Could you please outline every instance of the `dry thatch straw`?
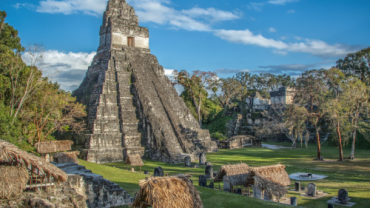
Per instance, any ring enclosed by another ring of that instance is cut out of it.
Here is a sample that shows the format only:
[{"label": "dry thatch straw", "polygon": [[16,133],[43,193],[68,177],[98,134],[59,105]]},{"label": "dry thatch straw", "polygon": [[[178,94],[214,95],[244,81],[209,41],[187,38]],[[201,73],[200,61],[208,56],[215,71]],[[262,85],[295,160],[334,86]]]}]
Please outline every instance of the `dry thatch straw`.
[{"label": "dry thatch straw", "polygon": [[66,140],[63,140],[59,141],[54,141],[40,142],[35,144],[35,148],[37,148],[38,153],[43,153],[41,154],[47,153],[51,153],[58,152],[67,151],[71,150],[71,146],[73,143],[72,141]]},{"label": "dry thatch straw", "polygon": [[29,178],[29,175],[25,167],[15,166],[0,166],[0,199],[8,199],[12,197],[14,197],[22,193],[26,186],[27,182]]},{"label": "dry thatch straw", "polygon": [[287,193],[286,186],[291,185],[291,183],[288,174],[285,170],[285,166],[280,164],[277,165],[257,167],[251,167],[249,173],[247,174],[245,187],[246,186],[254,185],[266,191],[270,198],[271,199],[273,195],[279,199]]},{"label": "dry thatch straw", "polygon": [[248,165],[244,163],[239,163],[241,164],[224,165],[220,168],[216,176],[215,177],[214,182],[220,182],[222,181],[224,176],[227,175],[230,181],[233,186],[240,185],[244,185],[245,183],[246,177],[249,172],[249,167]]},{"label": "dry thatch straw", "polygon": [[274,195],[275,197],[276,195],[277,199],[281,199],[284,195],[288,193],[288,192],[285,186],[280,184],[280,183],[270,180],[258,174],[254,176],[254,185],[261,188],[261,189],[266,191],[269,196],[270,199],[272,199]]},{"label": "dry thatch straw", "polygon": [[77,153],[79,154],[78,150],[73,152],[64,152],[56,153],[53,155],[54,161],[55,162],[59,164],[64,163],[74,163],[79,164],[79,162],[77,157]]},{"label": "dry thatch straw", "polygon": [[35,173],[34,169],[38,169],[37,173],[40,175],[44,175],[53,177],[55,181],[59,182],[63,182],[67,181],[68,175],[63,171],[58,168],[52,164],[47,162],[42,158],[36,156],[19,149],[14,145],[10,143],[0,140],[0,163],[6,164],[10,165],[15,166],[19,164],[24,167],[31,167],[30,169]]},{"label": "dry thatch straw", "polygon": [[247,185],[249,184],[253,184],[253,178],[256,174],[257,175],[261,176],[267,179],[278,183],[284,186],[292,185],[291,184],[291,182],[287,172],[285,170],[285,166],[280,164],[277,165],[267,166],[256,167],[252,167],[250,168],[250,172],[247,176]]},{"label": "dry thatch straw", "polygon": [[126,156],[124,164],[130,164],[130,165],[135,167],[136,166],[144,166],[144,164],[139,154],[135,154],[133,155],[128,155]]},{"label": "dry thatch straw", "polygon": [[199,193],[190,180],[188,176],[182,175],[176,175],[178,176],[164,177],[151,177],[145,180],[140,180],[139,184],[141,188],[139,192],[135,195],[135,200],[132,206],[133,207],[148,208],[146,207],[161,208],[203,208]]}]

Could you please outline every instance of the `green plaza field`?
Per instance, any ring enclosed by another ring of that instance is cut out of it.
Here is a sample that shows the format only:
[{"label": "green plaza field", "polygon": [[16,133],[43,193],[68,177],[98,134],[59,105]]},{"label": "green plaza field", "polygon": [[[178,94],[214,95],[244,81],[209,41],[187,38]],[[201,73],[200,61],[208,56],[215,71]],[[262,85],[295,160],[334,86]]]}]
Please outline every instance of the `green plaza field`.
[{"label": "green plaza field", "polygon": [[[347,189],[352,202],[356,202],[355,208],[361,208],[370,207],[370,150],[356,150],[356,161],[337,162],[338,154],[338,149],[330,146],[322,146],[322,154],[325,158],[324,162],[312,160],[316,155],[316,144],[309,144],[308,149],[298,147],[292,150],[287,149],[271,150],[257,147],[229,150],[220,150],[217,152],[207,154],[207,160],[212,163],[214,171],[218,171],[221,165],[228,164],[233,164],[243,162],[251,166],[273,165],[279,163],[285,165],[287,173],[304,172],[329,176],[322,180],[314,181],[318,189],[330,194],[320,199],[310,199],[293,192],[289,192],[286,197],[297,196],[299,206],[312,208],[327,207],[326,201],[337,195],[337,191],[342,188]],[[201,166],[197,168],[184,167],[183,164],[169,164],[148,160],[144,160],[145,165],[141,170],[148,170],[152,176],[155,167],[161,166],[166,174],[173,175],[182,173],[192,175],[192,179],[198,190],[201,194],[202,201],[205,208],[268,207],[289,207],[282,204],[264,201],[245,196],[238,195],[217,190],[214,190],[198,186],[198,175],[204,175],[205,166]],[[100,165],[80,160],[80,164],[109,180],[119,185],[133,196],[139,189],[138,181],[148,176],[141,173],[134,173],[127,170],[131,167],[122,163],[115,163]],[[290,146],[290,143],[268,143],[283,146]],[[350,153],[350,149],[344,149],[344,154],[348,157]],[[301,181],[302,186],[306,186],[310,182]],[[292,187],[293,189],[295,180],[292,180]],[[218,188],[217,182],[214,187]],[[345,207],[336,205],[334,207]],[[135,171],[139,171],[138,167]]]}]

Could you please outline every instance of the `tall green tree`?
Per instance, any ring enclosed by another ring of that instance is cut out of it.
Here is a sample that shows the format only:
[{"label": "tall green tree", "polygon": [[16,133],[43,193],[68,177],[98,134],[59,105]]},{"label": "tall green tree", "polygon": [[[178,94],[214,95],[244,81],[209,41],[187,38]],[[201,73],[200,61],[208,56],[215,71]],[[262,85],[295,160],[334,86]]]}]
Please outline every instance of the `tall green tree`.
[{"label": "tall green tree", "polygon": [[75,99],[68,93],[60,89],[58,84],[49,82],[48,77],[43,77],[42,72],[37,66],[42,62],[42,52],[43,48],[39,45],[29,46],[25,53],[29,59],[28,65],[23,61],[21,55],[25,50],[20,43],[20,39],[16,30],[6,22],[5,24],[6,12],[0,12],[0,113],[0,137],[21,147],[27,143],[29,146],[35,142],[54,139],[51,134],[56,131],[65,131],[72,130],[77,131],[82,130],[84,121],[82,119],[86,114],[82,105],[75,103]]},{"label": "tall green tree", "polygon": [[207,91],[205,90],[208,88],[212,88],[215,84],[213,83],[217,82],[217,77],[216,73],[212,72],[206,72],[197,70],[190,73],[184,70],[183,70],[179,72],[175,70],[173,73],[177,82],[181,85],[187,90],[195,105],[197,110],[198,118],[199,125],[202,126],[202,121],[201,110],[203,101],[208,95]]},{"label": "tall green tree", "polygon": [[319,70],[311,70],[303,73],[301,77],[297,78],[295,90],[296,90],[295,95],[293,102],[298,105],[303,106],[307,108],[306,121],[314,126],[317,146],[317,158],[315,159],[320,159],[321,154],[321,150],[320,129],[319,123],[320,119],[322,119],[325,114],[325,108],[323,108],[323,104],[326,102],[327,94],[329,93],[322,72]]},{"label": "tall green tree", "polygon": [[335,63],[337,63],[336,68],[340,69],[341,70],[345,73],[349,75],[353,75],[359,77],[359,79],[368,85],[370,85],[370,47],[365,49],[364,49],[355,53],[351,53],[347,55],[344,59],[340,59]]}]

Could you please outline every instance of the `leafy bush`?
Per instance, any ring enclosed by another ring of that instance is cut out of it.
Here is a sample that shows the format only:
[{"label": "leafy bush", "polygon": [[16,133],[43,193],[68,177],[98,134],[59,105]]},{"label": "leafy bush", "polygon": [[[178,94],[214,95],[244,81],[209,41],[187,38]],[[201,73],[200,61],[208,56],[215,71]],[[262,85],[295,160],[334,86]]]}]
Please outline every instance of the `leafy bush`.
[{"label": "leafy bush", "polygon": [[216,133],[212,133],[211,136],[211,137],[221,141],[227,139],[227,137],[222,134],[218,132],[214,132]]},{"label": "leafy bush", "polygon": [[211,134],[216,133],[216,132],[225,135],[226,133],[226,125],[227,121],[229,121],[233,117],[223,116],[223,111],[224,110],[220,111],[212,122],[208,124],[204,124],[202,127],[209,130]]}]

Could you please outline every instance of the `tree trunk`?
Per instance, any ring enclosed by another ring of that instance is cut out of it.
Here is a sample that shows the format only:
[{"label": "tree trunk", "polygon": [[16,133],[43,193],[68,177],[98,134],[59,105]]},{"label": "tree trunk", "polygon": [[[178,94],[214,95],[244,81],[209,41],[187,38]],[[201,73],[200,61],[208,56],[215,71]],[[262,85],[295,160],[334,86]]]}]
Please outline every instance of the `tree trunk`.
[{"label": "tree trunk", "polygon": [[356,129],[355,129],[352,134],[353,135],[353,139],[351,151],[351,155],[349,159],[354,160],[355,158],[355,147],[356,133]]},{"label": "tree trunk", "polygon": [[197,111],[198,109],[198,120],[200,127],[202,127],[202,123],[201,110],[201,98],[199,95],[199,103]]},{"label": "tree trunk", "polygon": [[319,160],[321,156],[321,145],[319,132],[317,126],[317,122],[315,125],[316,138],[317,146],[317,156],[316,160],[317,159]]},{"label": "tree trunk", "polygon": [[342,141],[340,129],[340,125],[338,120],[337,122],[337,132],[339,143],[339,161],[343,161],[343,154]]}]

